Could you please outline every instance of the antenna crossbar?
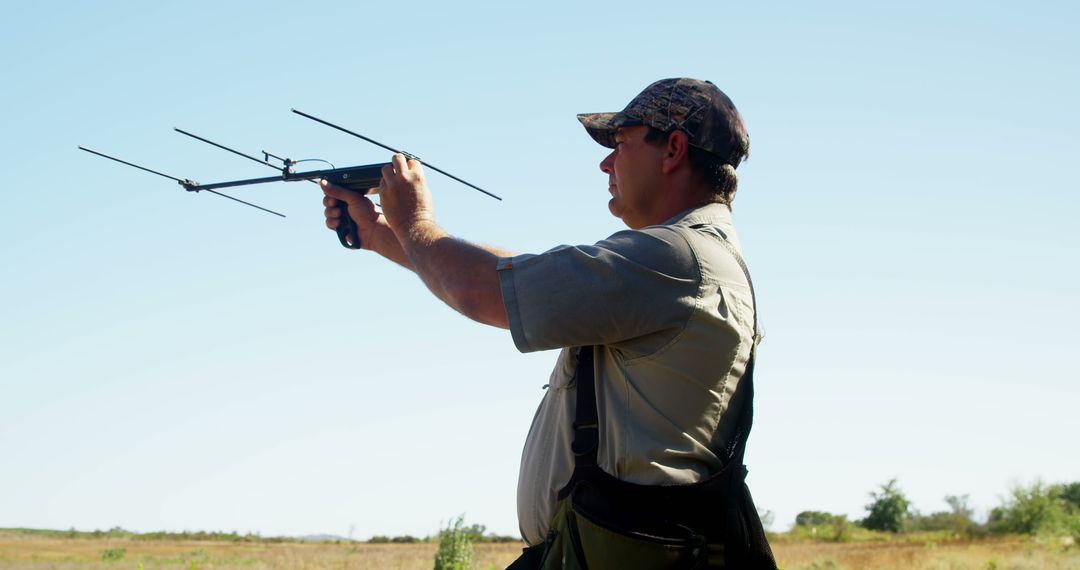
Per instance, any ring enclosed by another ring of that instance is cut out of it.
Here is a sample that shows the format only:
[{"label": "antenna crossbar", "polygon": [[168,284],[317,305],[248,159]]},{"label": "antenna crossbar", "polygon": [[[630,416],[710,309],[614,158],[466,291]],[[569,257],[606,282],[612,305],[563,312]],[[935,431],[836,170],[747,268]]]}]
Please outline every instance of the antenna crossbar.
[{"label": "antenna crossbar", "polygon": [[110,156],[100,152],[79,145],[78,148],[87,152],[139,169],[148,172],[173,180],[183,185],[186,183],[190,183],[192,181],[185,180],[150,169],[115,157]]},{"label": "antenna crossbar", "polygon": [[211,189],[203,188],[201,189],[214,194],[258,209],[284,218],[286,217],[285,215],[280,213],[234,197]]},{"label": "antenna crossbar", "polygon": [[78,148],[87,152],[151,173],[176,181],[187,190],[196,192],[204,190],[214,194],[252,207],[284,218],[286,216],[280,213],[257,205],[211,189],[200,187],[197,183],[190,180],[182,179],[159,172],[97,151],[79,145]]},{"label": "antenna crossbar", "polygon": [[175,131],[195,139],[232,153],[248,159],[258,163],[266,165],[276,169],[278,168],[267,161],[261,160],[253,156],[241,152],[209,140],[205,138],[183,130],[179,128],[174,128]]},{"label": "antenna crossbar", "polygon": [[[347,129],[293,108],[292,112],[338,130],[354,136],[388,150],[395,153],[400,153],[411,159],[420,160],[419,157],[407,152],[399,150]],[[502,198],[475,185],[453,175],[428,163],[424,162],[424,166],[440,173],[452,179],[494,198],[501,201]]]}]

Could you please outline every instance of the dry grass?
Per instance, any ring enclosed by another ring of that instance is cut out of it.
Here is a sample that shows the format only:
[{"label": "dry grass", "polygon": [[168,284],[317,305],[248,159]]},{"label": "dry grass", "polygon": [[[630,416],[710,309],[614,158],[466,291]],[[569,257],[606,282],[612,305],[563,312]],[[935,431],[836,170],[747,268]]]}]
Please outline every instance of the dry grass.
[{"label": "dry grass", "polygon": [[[0,569],[59,570],[107,569],[178,570],[212,569],[217,570],[258,570],[273,569],[328,570],[376,569],[427,570],[433,567],[436,545],[432,543],[410,544],[320,544],[163,540],[154,541],[112,538],[72,538],[0,531]],[[890,569],[939,570],[1080,570],[1080,548],[1043,547],[1019,538],[977,541],[960,541],[944,543],[833,543],[778,540],[774,547],[783,570],[837,570]],[[505,568],[520,553],[521,543],[475,544],[475,559],[480,570]],[[108,549],[124,549],[123,559],[103,562],[102,555]]]},{"label": "dry grass", "polygon": [[[70,538],[32,534],[0,532],[0,569],[55,570],[120,569],[161,570],[241,570],[295,569],[300,570],[363,570],[368,569],[431,570],[437,545],[433,543],[401,544],[329,544],[156,540],[152,541],[110,538]],[[478,569],[504,568],[518,556],[523,545],[519,543],[489,544],[474,544],[474,559]],[[124,548],[123,559],[111,561],[103,561],[103,552]]]},{"label": "dry grass", "polygon": [[1039,546],[1023,538],[1006,538],[971,541],[933,542],[920,544],[907,542],[842,543],[808,542],[776,543],[773,547],[782,570],[850,570],[873,569],[958,570],[1080,570],[1080,550]]}]

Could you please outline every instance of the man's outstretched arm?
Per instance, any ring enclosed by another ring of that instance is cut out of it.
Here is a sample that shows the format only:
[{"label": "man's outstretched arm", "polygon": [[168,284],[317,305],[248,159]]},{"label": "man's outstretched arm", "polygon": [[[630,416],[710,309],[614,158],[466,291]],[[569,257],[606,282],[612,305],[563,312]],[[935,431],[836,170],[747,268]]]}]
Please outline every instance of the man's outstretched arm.
[{"label": "man's outstretched arm", "polygon": [[[322,187],[328,199],[340,199],[348,202],[350,214],[357,223],[363,246],[416,272],[437,297],[462,314],[479,322],[506,329],[510,327],[503,302],[496,265],[499,257],[511,257],[512,253],[495,248],[475,245],[453,237],[435,223],[432,203],[421,164],[415,160],[407,160],[402,154],[395,154],[391,166],[384,167],[379,189],[382,214],[377,213],[369,200],[361,194],[323,183]],[[337,226],[336,208],[327,207],[327,226],[333,229]]]}]

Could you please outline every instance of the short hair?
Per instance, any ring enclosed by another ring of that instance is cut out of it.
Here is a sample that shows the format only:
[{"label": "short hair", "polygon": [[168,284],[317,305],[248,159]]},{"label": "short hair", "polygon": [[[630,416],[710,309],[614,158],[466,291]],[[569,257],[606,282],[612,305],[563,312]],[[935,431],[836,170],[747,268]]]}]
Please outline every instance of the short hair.
[{"label": "short hair", "polygon": [[[701,180],[707,184],[719,201],[730,207],[737,190],[738,178],[735,170],[737,166],[749,157],[749,142],[747,138],[743,138],[740,142],[736,155],[729,159],[725,159],[702,149],[689,145],[688,158],[691,170],[697,174]],[[644,141],[655,146],[663,146],[669,138],[672,131],[664,131],[648,125]]]}]

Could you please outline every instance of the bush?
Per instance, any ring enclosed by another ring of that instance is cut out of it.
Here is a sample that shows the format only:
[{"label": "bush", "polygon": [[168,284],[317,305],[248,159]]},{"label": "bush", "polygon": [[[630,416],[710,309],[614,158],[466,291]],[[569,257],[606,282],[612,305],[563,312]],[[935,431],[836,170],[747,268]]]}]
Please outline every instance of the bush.
[{"label": "bush", "polygon": [[423,542],[423,539],[409,535],[405,535],[390,537],[382,535],[376,535],[367,540],[368,543],[375,544],[383,544],[418,543]]},{"label": "bush", "polygon": [[796,516],[796,534],[815,539],[834,542],[848,542],[851,538],[852,523],[847,519],[847,515],[837,515],[826,512],[816,511],[803,511]]},{"label": "bush", "polygon": [[896,533],[902,531],[909,516],[910,502],[902,492],[897,485],[897,481],[895,478],[880,487],[880,492],[871,492],[872,503],[865,505],[869,515],[861,521],[861,525],[867,529],[885,531]]},{"label": "bush", "polygon": [[435,570],[470,570],[472,566],[472,529],[464,527],[464,516],[462,515],[450,523],[446,529],[439,530],[439,543],[434,566]]},{"label": "bush", "polygon": [[1059,486],[1062,501],[1069,507],[1077,511],[1080,511],[1080,481],[1067,484],[1060,484]]},{"label": "bush", "polygon": [[819,526],[831,524],[837,517],[846,519],[846,515],[835,515],[827,512],[817,511],[803,511],[796,516],[795,523],[798,526]]},{"label": "bush", "polygon": [[117,548],[113,549],[107,549],[102,552],[101,557],[102,561],[109,562],[122,560],[126,554],[126,549],[122,548]]},{"label": "bush", "polygon": [[988,524],[991,532],[1039,535],[1071,536],[1075,540],[1080,539],[1080,507],[1077,503],[1080,493],[1080,483],[1047,485],[1039,480],[1029,486],[1015,485],[1001,506],[991,510]]},{"label": "bush", "polygon": [[950,511],[942,511],[924,515],[913,513],[906,524],[907,529],[915,531],[945,531],[957,535],[971,535],[977,531],[978,526],[973,519],[974,511],[969,505],[969,495],[961,496],[946,496],[945,501],[950,507]]}]

